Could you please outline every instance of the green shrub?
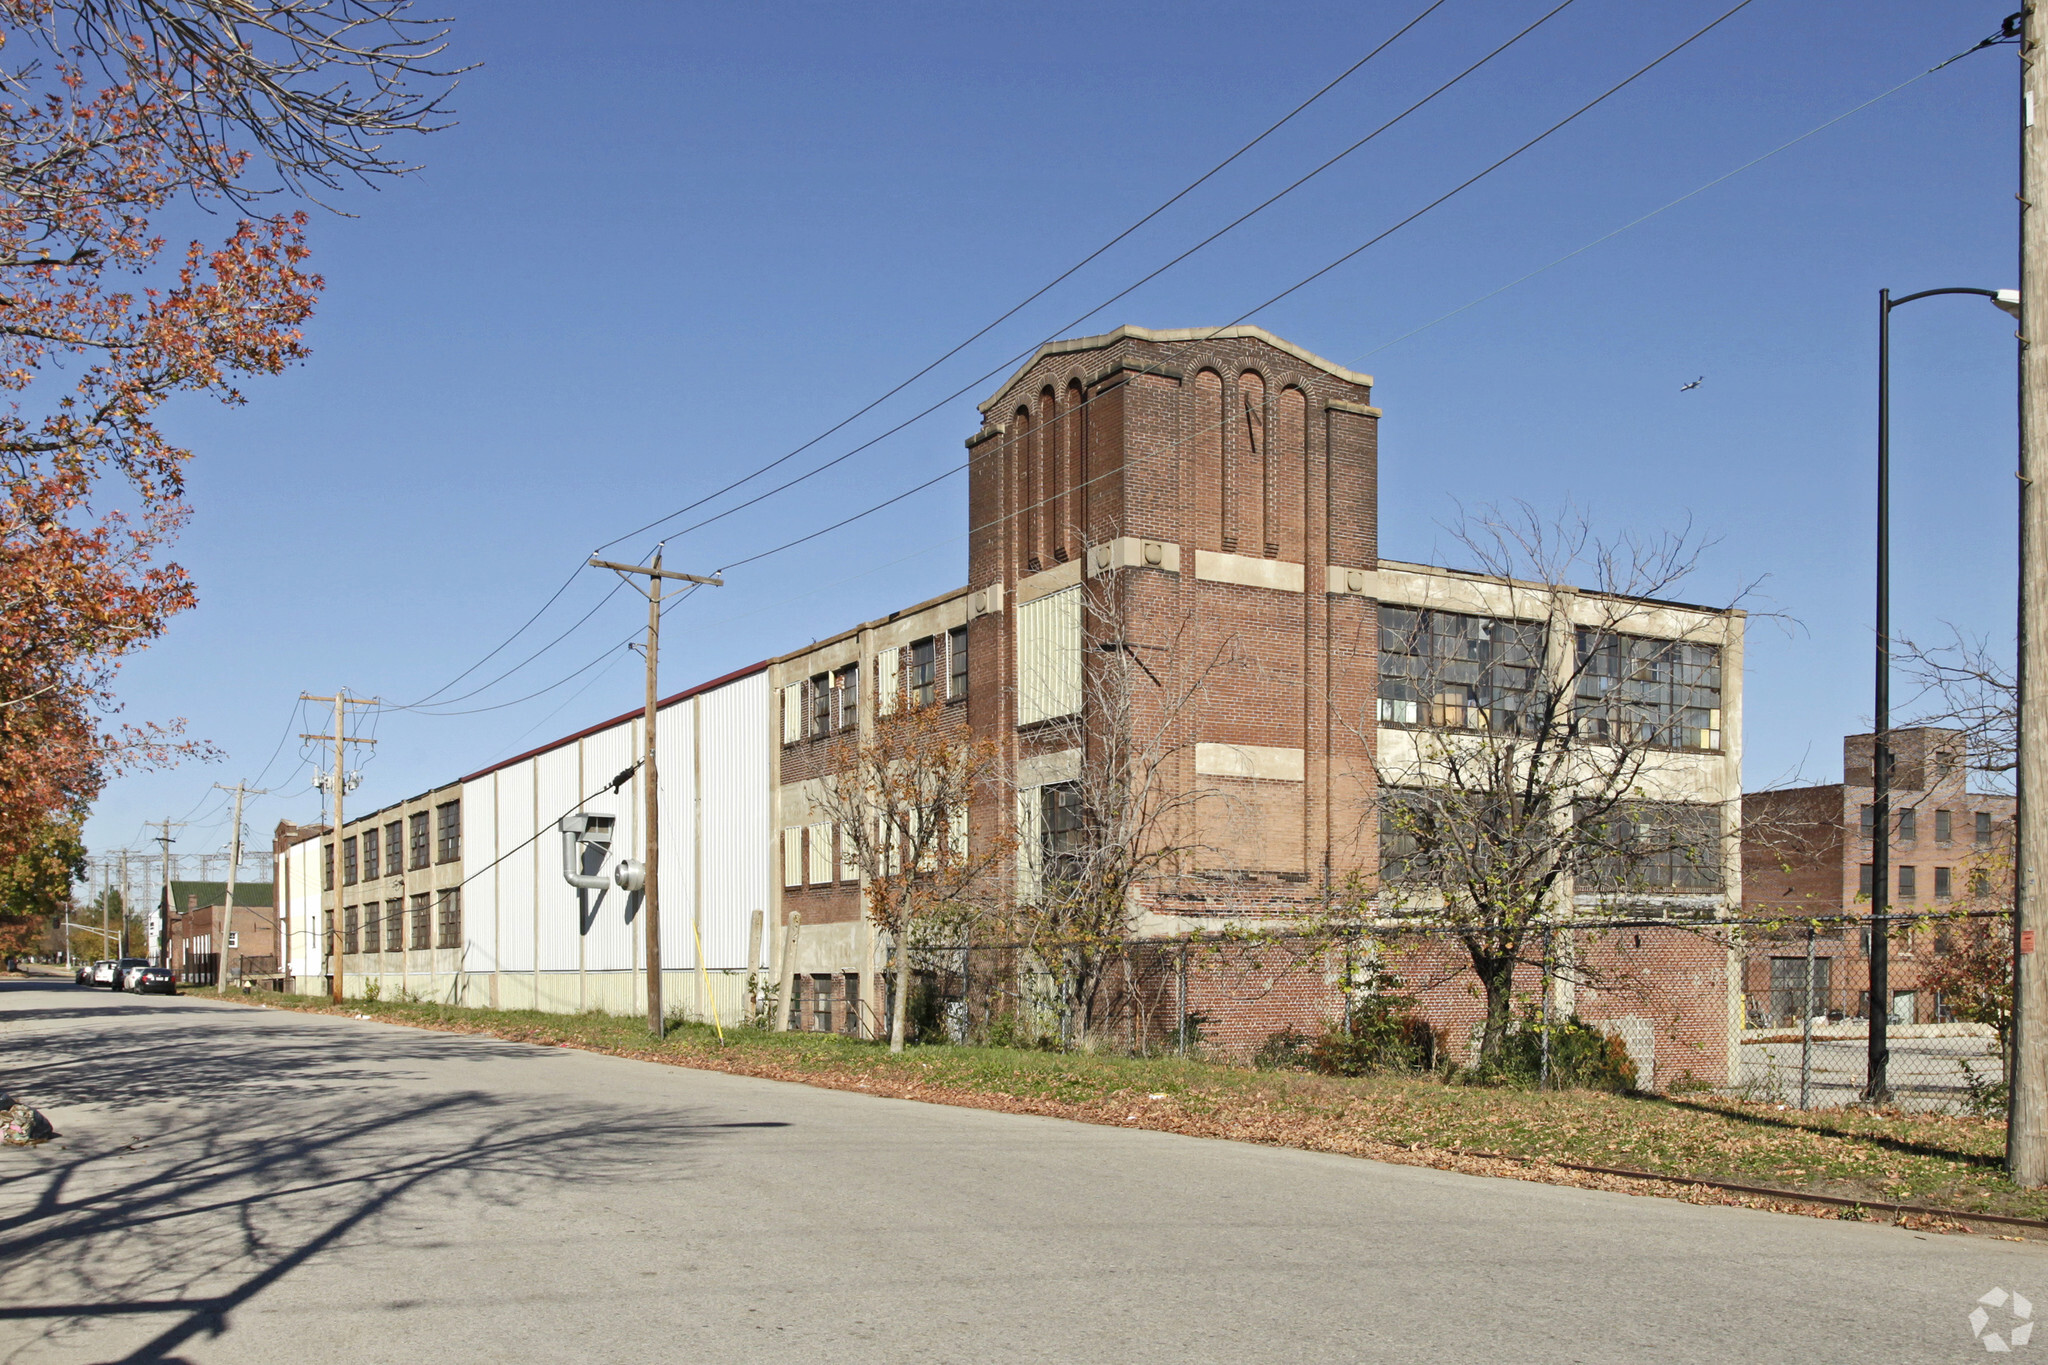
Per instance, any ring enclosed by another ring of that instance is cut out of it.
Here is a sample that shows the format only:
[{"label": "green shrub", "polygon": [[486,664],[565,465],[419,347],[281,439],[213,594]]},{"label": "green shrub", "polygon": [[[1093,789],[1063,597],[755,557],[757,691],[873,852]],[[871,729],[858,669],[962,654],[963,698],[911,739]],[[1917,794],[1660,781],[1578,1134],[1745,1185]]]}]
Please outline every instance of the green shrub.
[{"label": "green shrub", "polygon": [[1443,1053],[1437,1032],[1416,1013],[1418,1001],[1402,992],[1400,979],[1373,963],[1361,983],[1367,992],[1354,1000],[1343,1017],[1313,1039],[1277,1034],[1266,1043],[1273,1050],[1277,1065],[1298,1065],[1324,1074],[1354,1076],[1390,1071],[1423,1072],[1435,1070]]},{"label": "green shrub", "polygon": [[1311,1036],[1290,1028],[1270,1034],[1253,1056],[1253,1067],[1263,1070],[1306,1069],[1308,1057],[1317,1040]]},{"label": "green shrub", "polygon": [[[1621,1037],[1604,1033],[1573,1015],[1549,1023],[1550,1052],[1548,1084],[1555,1089],[1582,1089],[1625,1093],[1637,1088],[1637,1072]],[[1542,1080],[1544,1023],[1535,1007],[1530,1007],[1505,1041],[1497,1064],[1476,1070],[1475,1080],[1533,1087]]]}]

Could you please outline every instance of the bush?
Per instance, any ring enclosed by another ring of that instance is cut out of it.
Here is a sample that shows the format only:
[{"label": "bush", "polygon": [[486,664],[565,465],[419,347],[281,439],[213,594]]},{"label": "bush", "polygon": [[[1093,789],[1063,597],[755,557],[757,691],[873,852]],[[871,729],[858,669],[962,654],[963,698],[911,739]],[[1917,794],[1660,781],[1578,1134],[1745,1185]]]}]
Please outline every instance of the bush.
[{"label": "bush", "polygon": [[[1550,1088],[1598,1090],[1619,1093],[1636,1089],[1637,1072],[1620,1037],[1603,1033],[1574,1015],[1549,1023],[1550,1048],[1549,1081]],[[1541,1081],[1543,1070],[1543,1037],[1545,1024],[1532,1006],[1505,1041],[1498,1063],[1477,1073],[1476,1079],[1533,1087]]]},{"label": "bush", "polygon": [[1328,1027],[1315,1039],[1276,1034],[1266,1046],[1287,1053],[1289,1060],[1278,1065],[1300,1065],[1323,1074],[1353,1076],[1389,1071],[1430,1071],[1436,1068],[1443,1053],[1436,1031],[1416,1014],[1417,1001],[1401,992],[1401,980],[1374,966],[1365,983],[1370,992],[1355,1000],[1342,1020]]},{"label": "bush", "polygon": [[1253,1066],[1260,1070],[1302,1069],[1307,1066],[1307,1058],[1317,1039],[1290,1028],[1270,1034],[1253,1056]]}]

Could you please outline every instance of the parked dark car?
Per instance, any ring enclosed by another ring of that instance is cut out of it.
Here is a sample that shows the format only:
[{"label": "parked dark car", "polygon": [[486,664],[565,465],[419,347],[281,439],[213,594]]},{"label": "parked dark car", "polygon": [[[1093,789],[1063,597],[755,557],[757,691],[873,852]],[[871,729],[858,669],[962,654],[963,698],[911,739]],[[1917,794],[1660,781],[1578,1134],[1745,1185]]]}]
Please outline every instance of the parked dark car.
[{"label": "parked dark car", "polygon": [[114,964],[107,983],[116,991],[126,989],[126,979],[134,969],[150,966],[148,958],[133,957],[119,959]]},{"label": "parked dark car", "polygon": [[131,971],[126,989],[139,993],[177,994],[177,979],[175,973],[167,968],[159,966],[148,966]]},{"label": "parked dark car", "polygon": [[95,963],[91,961],[85,961],[78,965],[75,972],[75,984],[83,986],[90,984],[91,974]]}]

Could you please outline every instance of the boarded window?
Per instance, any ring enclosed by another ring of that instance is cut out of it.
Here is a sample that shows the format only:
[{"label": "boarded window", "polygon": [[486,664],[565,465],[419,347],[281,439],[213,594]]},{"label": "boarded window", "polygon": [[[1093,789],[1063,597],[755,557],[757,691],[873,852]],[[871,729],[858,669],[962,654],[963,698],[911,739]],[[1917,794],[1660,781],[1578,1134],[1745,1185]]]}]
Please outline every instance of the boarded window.
[{"label": "boarded window", "polygon": [[1897,819],[1897,840],[1903,843],[1912,843],[1917,841],[1917,812],[1909,808],[1899,812]]},{"label": "boarded window", "polygon": [[1975,844],[1980,847],[1989,847],[1992,841],[1992,815],[1988,812],[1981,811],[1975,813]]},{"label": "boarded window", "polygon": [[783,830],[783,885],[787,888],[797,888],[803,886],[803,831],[801,827],[788,827]]},{"label": "boarded window", "polygon": [[833,881],[834,868],[832,827],[829,822],[812,823],[808,828],[809,857],[808,862],[809,882],[813,885],[826,885]]},{"label": "boarded window", "polygon": [[1897,876],[1898,896],[1900,900],[1910,900],[1917,897],[1917,868],[1909,865],[1899,867]]},{"label": "boarded window", "polygon": [[842,830],[840,834],[841,845],[840,872],[841,880],[845,882],[859,881],[860,871],[855,851],[855,841]]},{"label": "boarded window", "polygon": [[1952,838],[1952,811],[1938,809],[1935,813],[1935,838],[1938,843],[1950,843]]},{"label": "boarded window", "polygon": [[1054,592],[1018,608],[1018,672],[1017,725],[1024,726],[1079,713],[1082,700],[1081,633],[1082,591],[1078,586]]},{"label": "boarded window", "polygon": [[895,714],[900,686],[901,668],[901,650],[897,646],[876,651],[876,706],[878,715],[887,716]]},{"label": "boarded window", "polygon": [[802,702],[802,683],[785,685],[781,690],[782,727],[781,738],[784,745],[796,743],[803,738],[804,720]]},{"label": "boarded window", "polygon": [[1935,898],[1944,900],[1952,898],[1952,869],[1945,867],[1936,867],[1934,871],[1934,889],[1933,893]]}]

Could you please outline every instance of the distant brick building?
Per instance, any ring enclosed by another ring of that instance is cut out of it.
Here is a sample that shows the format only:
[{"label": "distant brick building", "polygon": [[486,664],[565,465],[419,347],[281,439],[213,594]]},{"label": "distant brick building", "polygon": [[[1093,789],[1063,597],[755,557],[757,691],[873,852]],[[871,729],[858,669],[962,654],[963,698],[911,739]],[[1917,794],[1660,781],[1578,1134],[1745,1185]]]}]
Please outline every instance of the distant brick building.
[{"label": "distant brick building", "polygon": [[[278,974],[279,935],[273,884],[268,881],[237,881],[233,916],[222,917],[227,892],[225,881],[201,882],[172,880],[159,907],[167,927],[169,964],[184,985],[211,985],[217,982],[224,948],[229,948],[242,976],[269,977]],[[224,943],[221,937],[223,923],[232,937]]]},{"label": "distant brick building", "polygon": [[[1744,995],[1751,1025],[1775,1026],[1795,1020],[1804,1006],[1806,929],[1799,920],[1869,917],[1875,848],[1872,773],[1874,734],[1844,738],[1844,782],[1745,794],[1743,801],[1743,919],[1786,920],[1785,928],[1753,930],[1745,956]],[[1892,731],[1889,907],[1892,915],[1907,917],[2010,906],[2014,797],[1968,790],[1968,753],[1962,732],[1934,727]],[[1868,1018],[1869,930],[1851,923],[1821,926],[1815,936],[1815,990],[1824,1010],[1842,1017]],[[1890,952],[1890,1013],[1896,1023],[1937,1022],[1944,1016],[1940,1000],[1920,986],[1920,968],[1940,949],[1942,926],[1928,922],[1902,931]]]}]

